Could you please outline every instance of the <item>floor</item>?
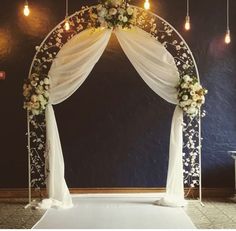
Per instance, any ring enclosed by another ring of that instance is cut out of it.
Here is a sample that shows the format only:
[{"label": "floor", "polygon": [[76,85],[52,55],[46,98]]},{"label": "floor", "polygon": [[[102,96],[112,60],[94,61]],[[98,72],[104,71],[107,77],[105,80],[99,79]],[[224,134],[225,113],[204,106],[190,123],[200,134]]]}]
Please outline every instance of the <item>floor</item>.
[{"label": "floor", "polygon": [[[236,229],[236,204],[227,199],[215,199],[204,199],[204,208],[200,203],[196,201],[190,201],[188,205],[185,209],[187,213],[197,228],[202,229]],[[0,229],[9,229],[13,228],[18,229],[28,229],[32,227],[41,217],[44,213],[44,211],[37,210],[33,209],[24,209],[25,204],[27,203],[25,199],[0,199]]]}]

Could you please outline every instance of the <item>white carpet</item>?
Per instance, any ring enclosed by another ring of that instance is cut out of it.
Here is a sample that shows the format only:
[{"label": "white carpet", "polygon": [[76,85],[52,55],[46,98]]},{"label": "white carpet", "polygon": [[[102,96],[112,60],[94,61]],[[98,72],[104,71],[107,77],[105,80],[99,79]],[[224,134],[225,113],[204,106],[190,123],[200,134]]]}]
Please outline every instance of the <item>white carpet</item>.
[{"label": "white carpet", "polygon": [[140,197],[130,197],[120,196],[116,197],[112,196],[93,197],[87,196],[78,196],[73,198],[74,208],[65,210],[49,209],[44,216],[34,227],[36,229],[107,229],[195,229],[194,225],[182,208],[175,208],[163,207],[152,204],[160,195],[156,197],[138,196]]}]

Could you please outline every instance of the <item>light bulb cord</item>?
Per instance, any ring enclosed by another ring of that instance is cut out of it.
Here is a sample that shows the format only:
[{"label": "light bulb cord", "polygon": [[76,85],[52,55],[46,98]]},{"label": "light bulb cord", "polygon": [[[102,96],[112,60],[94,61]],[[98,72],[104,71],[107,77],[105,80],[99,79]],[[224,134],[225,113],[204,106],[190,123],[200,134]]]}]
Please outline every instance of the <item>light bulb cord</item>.
[{"label": "light bulb cord", "polygon": [[68,0],[66,0],[66,16],[64,17],[68,18]]},{"label": "light bulb cord", "polygon": [[189,0],[185,0],[187,1],[187,13],[186,15],[189,19]]},{"label": "light bulb cord", "polygon": [[227,31],[228,33],[230,29],[229,28],[229,0],[227,0]]}]

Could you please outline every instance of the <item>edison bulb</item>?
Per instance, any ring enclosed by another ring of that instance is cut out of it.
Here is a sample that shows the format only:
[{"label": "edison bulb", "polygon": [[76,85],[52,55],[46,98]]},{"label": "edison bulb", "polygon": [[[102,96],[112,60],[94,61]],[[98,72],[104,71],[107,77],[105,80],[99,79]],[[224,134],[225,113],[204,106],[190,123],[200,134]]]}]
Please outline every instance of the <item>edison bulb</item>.
[{"label": "edison bulb", "polygon": [[188,16],[186,16],[185,25],[185,30],[190,30],[191,27],[190,22],[190,17]]},{"label": "edison bulb", "polygon": [[27,3],[24,7],[24,11],[23,12],[25,16],[29,16],[30,12],[28,4]]},{"label": "edison bulb", "polygon": [[228,44],[231,42],[230,32],[228,29],[225,36],[225,43]]},{"label": "edison bulb", "polygon": [[148,10],[150,9],[150,5],[149,0],[145,0],[144,7],[147,11]]},{"label": "edison bulb", "polygon": [[66,31],[70,30],[70,25],[68,20],[67,19],[64,26]]}]

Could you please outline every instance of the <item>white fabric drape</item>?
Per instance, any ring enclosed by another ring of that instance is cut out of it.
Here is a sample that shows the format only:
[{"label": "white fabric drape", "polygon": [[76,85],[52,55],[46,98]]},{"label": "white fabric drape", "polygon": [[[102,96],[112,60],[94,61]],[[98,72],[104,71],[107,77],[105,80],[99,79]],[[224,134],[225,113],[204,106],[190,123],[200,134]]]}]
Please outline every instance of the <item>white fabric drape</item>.
[{"label": "white fabric drape", "polygon": [[40,207],[45,208],[53,206],[57,207],[68,208],[72,207],[72,200],[64,178],[64,163],[63,156],[56,120],[53,109],[52,104],[57,104],[65,100],[73,94],[81,85],[85,80],[101,56],[107,45],[112,32],[111,30],[107,30],[97,29],[99,30],[90,29],[82,32],[69,41],[60,51],[54,61],[49,72],[50,82],[49,99],[49,103],[46,110],[46,118],[47,140],[49,176],[47,182],[48,195],[50,200],[44,200],[40,206]]},{"label": "white fabric drape", "polygon": [[[72,207],[71,198],[64,177],[64,164],[60,141],[54,113],[51,104],[57,104],[63,101],[73,94],[81,85],[88,76],[94,66],[101,56],[107,45],[112,31],[107,29],[89,29],[82,32],[69,41],[60,51],[55,59],[49,72],[50,82],[49,101],[50,103],[46,111],[47,135],[48,155],[50,175],[48,179],[49,198],[51,199],[51,205],[56,204],[60,207]],[[178,83],[179,77],[178,71],[173,58],[167,50],[157,41],[146,32],[136,27],[129,30],[118,28],[114,31],[125,53],[139,74],[152,90],[170,103],[177,104],[177,92],[176,87]],[[185,203],[184,199],[183,180],[182,149],[182,127],[183,115],[182,110],[176,107],[172,121],[170,140],[169,162],[167,182],[167,191],[166,195],[158,204],[172,206],[183,206]]]},{"label": "white fabric drape", "polygon": [[[128,58],[147,85],[157,94],[167,101],[173,104],[177,104],[177,91],[176,87],[179,81],[179,74],[174,59],[170,53],[166,50],[164,46],[148,33],[139,28],[134,28],[136,29],[128,30],[116,29],[116,35],[123,50]],[[183,112],[177,105],[173,115],[171,129],[169,151],[169,157],[168,174],[166,188],[166,196],[159,201],[157,204],[169,206],[184,206],[186,203],[184,199],[183,171],[182,154],[183,139],[182,134]]]}]

